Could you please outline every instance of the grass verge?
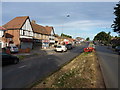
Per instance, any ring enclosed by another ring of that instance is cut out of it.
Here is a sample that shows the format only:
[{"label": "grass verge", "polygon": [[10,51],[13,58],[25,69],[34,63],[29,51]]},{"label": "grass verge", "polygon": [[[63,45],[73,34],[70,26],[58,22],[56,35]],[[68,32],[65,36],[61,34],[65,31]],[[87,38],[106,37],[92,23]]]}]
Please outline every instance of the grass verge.
[{"label": "grass verge", "polygon": [[96,55],[95,51],[90,53],[83,53],[71,61],[71,62],[64,66],[59,70],[50,76],[46,78],[37,85],[36,85],[32,88],[105,88],[102,76],[99,65]]}]

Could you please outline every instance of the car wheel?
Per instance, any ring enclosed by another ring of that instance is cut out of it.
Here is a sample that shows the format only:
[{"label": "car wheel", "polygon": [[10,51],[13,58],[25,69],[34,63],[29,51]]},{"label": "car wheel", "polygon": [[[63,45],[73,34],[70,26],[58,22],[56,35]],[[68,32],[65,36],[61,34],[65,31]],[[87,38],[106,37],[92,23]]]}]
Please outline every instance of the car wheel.
[{"label": "car wheel", "polygon": [[19,59],[14,59],[13,62],[15,64],[17,64],[19,61]]},{"label": "car wheel", "polygon": [[62,49],[61,53],[64,52]]}]

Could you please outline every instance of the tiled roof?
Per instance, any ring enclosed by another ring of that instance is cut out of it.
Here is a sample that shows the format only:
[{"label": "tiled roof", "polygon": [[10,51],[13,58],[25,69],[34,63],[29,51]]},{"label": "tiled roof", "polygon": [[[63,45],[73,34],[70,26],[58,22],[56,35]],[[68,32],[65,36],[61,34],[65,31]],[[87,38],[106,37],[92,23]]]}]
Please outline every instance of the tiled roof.
[{"label": "tiled roof", "polygon": [[33,32],[44,34],[47,34],[45,27],[31,22],[32,28],[33,28]]},{"label": "tiled roof", "polygon": [[72,38],[68,38],[69,41],[74,41],[76,40]]},{"label": "tiled roof", "polygon": [[36,24],[32,22],[31,23],[32,27],[34,32],[43,34],[50,35],[53,28],[54,27],[45,26],[47,27],[45,27],[41,25]]},{"label": "tiled roof", "polygon": [[49,35],[50,35],[53,28],[53,27],[46,26],[45,29],[46,29],[46,33]]},{"label": "tiled roof", "polygon": [[20,17],[16,17],[4,25],[3,26],[4,28],[9,29],[20,29],[22,27],[26,20],[27,18],[28,20],[29,16],[24,16]]},{"label": "tiled roof", "polygon": [[8,30],[6,29],[5,28],[0,26],[0,30]]}]

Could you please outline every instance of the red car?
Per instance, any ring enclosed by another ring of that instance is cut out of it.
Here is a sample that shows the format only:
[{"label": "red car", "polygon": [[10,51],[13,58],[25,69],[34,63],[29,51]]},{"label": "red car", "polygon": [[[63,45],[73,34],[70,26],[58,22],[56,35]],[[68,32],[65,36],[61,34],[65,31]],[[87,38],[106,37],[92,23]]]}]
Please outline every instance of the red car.
[{"label": "red car", "polygon": [[86,47],[88,48],[84,48],[84,52],[90,52],[94,51],[94,48],[92,47]]}]

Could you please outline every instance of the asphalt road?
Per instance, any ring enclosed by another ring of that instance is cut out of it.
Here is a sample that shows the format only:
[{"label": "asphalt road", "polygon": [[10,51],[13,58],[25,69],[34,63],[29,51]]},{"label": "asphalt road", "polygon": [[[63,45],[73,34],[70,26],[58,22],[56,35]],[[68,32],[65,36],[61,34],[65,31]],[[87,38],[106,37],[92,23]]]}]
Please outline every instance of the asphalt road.
[{"label": "asphalt road", "polygon": [[107,46],[101,46],[97,45],[96,48],[97,54],[99,58],[100,65],[102,70],[103,75],[106,86],[106,88],[118,88],[118,63],[119,65],[118,59],[120,56],[115,52],[111,49],[108,49]]},{"label": "asphalt road", "polygon": [[4,66],[2,69],[2,88],[23,88],[31,85],[38,80],[39,80],[48,75],[52,72],[56,71],[59,67],[67,62],[68,62],[76,56],[80,54],[83,50],[83,48],[88,46],[88,44],[83,44],[79,46],[77,46],[73,49],[63,53],[57,53],[51,54],[41,57],[37,56],[39,57],[30,58],[20,62],[19,64],[13,65]]}]

